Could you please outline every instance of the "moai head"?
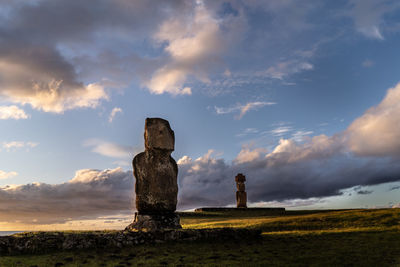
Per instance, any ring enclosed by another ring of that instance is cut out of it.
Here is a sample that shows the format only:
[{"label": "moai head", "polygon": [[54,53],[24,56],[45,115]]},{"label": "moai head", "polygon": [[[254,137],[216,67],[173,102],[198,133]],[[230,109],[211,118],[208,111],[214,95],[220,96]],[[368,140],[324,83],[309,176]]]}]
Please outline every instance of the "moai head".
[{"label": "moai head", "polygon": [[236,183],[244,183],[246,181],[246,177],[241,173],[238,173],[236,177],[235,178]]},{"label": "moai head", "polygon": [[153,149],[157,149],[169,151],[174,151],[174,142],[175,138],[174,135],[174,131],[171,129],[168,121],[160,118],[147,118],[145,122],[145,131],[144,135],[145,141],[145,150]]}]

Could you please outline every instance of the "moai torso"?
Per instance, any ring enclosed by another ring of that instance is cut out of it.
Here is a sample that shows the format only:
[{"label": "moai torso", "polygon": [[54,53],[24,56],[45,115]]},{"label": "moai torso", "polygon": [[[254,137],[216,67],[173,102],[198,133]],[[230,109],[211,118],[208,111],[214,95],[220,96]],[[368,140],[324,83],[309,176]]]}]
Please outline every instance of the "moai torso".
[{"label": "moai torso", "polygon": [[239,173],[235,178],[235,180],[237,188],[236,196],[237,204],[237,208],[247,208],[247,194],[245,191],[245,183],[244,183],[246,180],[245,176],[243,174]]},{"label": "moai torso", "polygon": [[176,209],[178,188],[177,181],[178,168],[176,162],[170,155],[174,149],[174,133],[170,127],[168,121],[157,118],[147,118],[145,124],[145,152],[139,153],[133,160],[133,165],[134,175],[136,179],[135,187],[136,197],[136,207],[139,214],[151,214],[169,212],[174,212]]}]

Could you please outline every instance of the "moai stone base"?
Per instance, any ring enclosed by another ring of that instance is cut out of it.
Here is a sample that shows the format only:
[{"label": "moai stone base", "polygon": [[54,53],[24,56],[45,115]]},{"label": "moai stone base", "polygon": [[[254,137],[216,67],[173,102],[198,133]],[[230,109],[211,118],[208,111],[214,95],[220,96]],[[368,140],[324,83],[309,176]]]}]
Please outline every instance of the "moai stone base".
[{"label": "moai stone base", "polygon": [[237,208],[247,208],[247,193],[245,192],[238,191],[236,192]]},{"label": "moai stone base", "polygon": [[180,219],[179,215],[175,213],[153,214],[142,215],[135,212],[135,218],[134,222],[127,227],[126,230],[151,231],[169,230],[178,229],[182,229],[180,223]]}]

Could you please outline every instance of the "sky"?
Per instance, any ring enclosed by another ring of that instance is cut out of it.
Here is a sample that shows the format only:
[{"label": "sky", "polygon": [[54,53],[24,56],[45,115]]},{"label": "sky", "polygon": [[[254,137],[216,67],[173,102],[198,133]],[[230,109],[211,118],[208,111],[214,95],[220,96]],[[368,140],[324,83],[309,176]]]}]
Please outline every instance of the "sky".
[{"label": "sky", "polygon": [[207,206],[235,206],[235,174],[245,173],[249,206],[285,207],[289,209],[322,209],[400,207],[400,3],[394,0],[280,1],[235,0],[189,1],[99,0],[94,1],[48,0],[0,0],[0,230],[97,229],[122,229],[132,221],[134,209],[134,181],[131,164],[133,156],[144,150],[143,135],[145,117],[160,117],[168,120],[175,133],[175,150],[172,155],[178,163],[178,211]]}]

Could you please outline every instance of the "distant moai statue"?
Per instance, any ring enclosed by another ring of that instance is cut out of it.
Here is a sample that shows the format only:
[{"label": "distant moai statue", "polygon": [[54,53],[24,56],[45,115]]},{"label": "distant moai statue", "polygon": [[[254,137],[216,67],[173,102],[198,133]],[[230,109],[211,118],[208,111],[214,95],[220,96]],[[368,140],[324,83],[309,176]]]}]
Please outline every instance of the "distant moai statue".
[{"label": "distant moai statue", "polygon": [[144,135],[145,143],[145,151],[136,155],[133,160],[133,173],[136,179],[135,187],[137,212],[135,214],[135,219],[133,223],[127,227],[127,230],[145,230],[149,231],[171,229],[181,229],[179,216],[175,213],[177,202],[178,186],[177,182],[178,168],[177,164],[170,154],[174,151],[175,136],[168,121],[160,118],[147,118],[145,122],[145,131]]},{"label": "distant moai statue", "polygon": [[237,208],[247,208],[247,194],[245,190],[245,184],[246,178],[242,173],[238,173],[236,177],[235,178],[237,188],[236,197],[237,204]]}]

